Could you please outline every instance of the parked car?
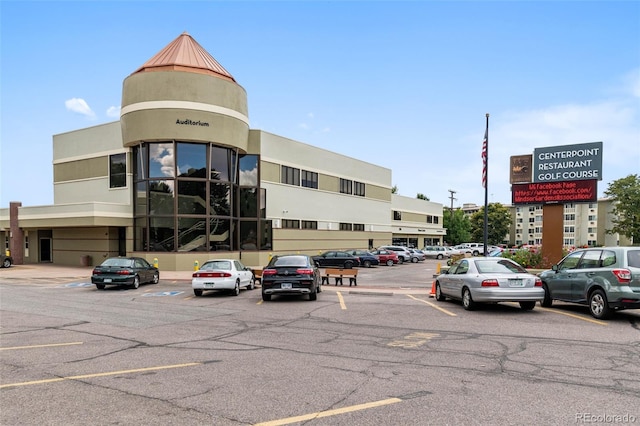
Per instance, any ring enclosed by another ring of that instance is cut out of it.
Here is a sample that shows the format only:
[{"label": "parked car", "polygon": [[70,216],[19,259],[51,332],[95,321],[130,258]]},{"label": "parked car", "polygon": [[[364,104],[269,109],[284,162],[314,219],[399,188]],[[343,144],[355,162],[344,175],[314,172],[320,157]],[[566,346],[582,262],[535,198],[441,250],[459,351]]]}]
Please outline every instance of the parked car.
[{"label": "parked car", "polygon": [[587,305],[592,316],[598,319],[605,319],[610,316],[612,312],[625,309],[640,309],[640,247],[615,247],[579,249],[569,254],[549,270],[539,274],[542,280],[545,296],[541,306],[551,307],[553,299]]},{"label": "parked car", "polygon": [[9,267],[13,264],[13,260],[11,256],[9,256],[4,253],[2,254],[0,254],[0,267],[4,268],[8,268]]},{"label": "parked car", "polygon": [[353,250],[347,250],[347,254],[348,253],[356,257],[358,257],[360,265],[364,267],[370,268],[370,267],[379,265],[379,261],[377,257],[368,251],[364,250],[355,249]]},{"label": "parked car", "polygon": [[474,310],[479,303],[492,302],[519,302],[521,309],[530,310],[534,309],[536,302],[543,300],[545,292],[540,278],[527,272],[524,268],[517,263],[505,258],[475,257],[477,258],[464,258],[457,261],[444,273],[437,277],[435,283],[435,296],[437,301],[444,301],[447,297],[461,300],[463,307],[467,310]]},{"label": "parked car", "polygon": [[466,248],[470,249],[473,256],[479,256],[480,254],[484,254],[484,243],[465,243],[461,245]]},{"label": "parked car", "polygon": [[262,297],[263,301],[270,301],[273,294],[309,294],[309,300],[313,301],[317,299],[317,293],[322,292],[321,288],[320,273],[317,266],[312,257],[305,255],[278,255],[271,258],[268,265],[262,270]]},{"label": "parked car", "polygon": [[359,258],[351,254],[344,251],[328,251],[316,256],[312,257],[313,261],[320,267],[341,267],[347,269],[360,265]]},{"label": "parked car", "polygon": [[409,262],[411,259],[411,255],[407,248],[406,247],[398,246],[382,246],[377,249],[384,250],[388,250],[396,252],[396,253],[398,257],[398,263],[401,264],[405,262]]},{"label": "parked car", "polygon": [[450,246],[443,246],[444,249],[447,254],[447,257],[451,258],[450,257],[455,255],[459,255],[463,253],[462,251]]},{"label": "parked car", "polygon": [[428,257],[438,259],[448,258],[452,255],[447,251],[445,247],[441,246],[427,246],[422,249],[422,252]]},{"label": "parked car", "polygon": [[192,274],[192,288],[195,296],[202,296],[204,291],[231,291],[234,296],[239,296],[241,287],[251,290],[255,289],[253,271],[238,260],[228,259],[216,259],[207,261],[201,265],[200,269]]},{"label": "parked car", "polygon": [[427,259],[426,258],[425,254],[421,251],[417,249],[409,248],[408,250],[410,253],[410,259],[412,263],[416,263],[420,261],[424,261]]},{"label": "parked car", "polygon": [[460,254],[464,254],[469,253],[467,254],[473,255],[473,250],[465,245],[460,244],[462,245],[457,245],[452,248],[460,252]]},{"label": "parked car", "polygon": [[400,262],[397,253],[393,251],[387,250],[375,250],[371,253],[378,258],[380,264],[383,264],[388,266],[392,266]]},{"label": "parked car", "polygon": [[135,289],[139,288],[141,283],[149,283],[157,284],[159,281],[159,272],[158,268],[150,264],[146,259],[138,257],[113,257],[105,259],[99,266],[94,267],[91,278],[91,282],[96,285],[97,289],[105,289],[107,285],[122,286],[129,286]]}]

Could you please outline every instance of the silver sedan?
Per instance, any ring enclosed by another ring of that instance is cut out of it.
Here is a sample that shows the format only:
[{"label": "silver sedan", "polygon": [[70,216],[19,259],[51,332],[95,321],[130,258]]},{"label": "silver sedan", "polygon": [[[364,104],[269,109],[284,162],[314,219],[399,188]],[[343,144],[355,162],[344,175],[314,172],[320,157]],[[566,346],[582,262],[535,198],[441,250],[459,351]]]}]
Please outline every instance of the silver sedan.
[{"label": "silver sedan", "polygon": [[457,261],[444,273],[437,277],[435,283],[435,297],[439,302],[449,298],[461,300],[464,308],[469,311],[475,309],[478,303],[518,302],[523,310],[533,310],[536,302],[544,299],[544,290],[540,278],[527,272],[523,267],[509,259],[503,258],[477,257],[475,258],[464,258]]}]

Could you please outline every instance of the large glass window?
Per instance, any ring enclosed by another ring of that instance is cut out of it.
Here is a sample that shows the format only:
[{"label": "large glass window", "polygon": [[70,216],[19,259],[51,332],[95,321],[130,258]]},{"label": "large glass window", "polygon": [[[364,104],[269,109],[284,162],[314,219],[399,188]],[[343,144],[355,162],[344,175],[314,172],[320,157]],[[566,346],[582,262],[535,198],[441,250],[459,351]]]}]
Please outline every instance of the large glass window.
[{"label": "large glass window", "polygon": [[206,250],[207,243],[206,232],[206,222],[205,218],[196,218],[180,217],[178,220],[178,251],[201,251]]},{"label": "large glass window", "polygon": [[109,170],[110,188],[117,188],[126,187],[126,153],[122,153],[118,154],[114,154],[109,156]]},{"label": "large glass window", "polygon": [[[226,148],[212,146],[211,151],[210,179],[212,180],[231,181],[230,166],[230,152],[234,152]],[[235,152],[234,157],[235,159]]]},{"label": "large glass window", "polygon": [[177,177],[206,178],[206,166],[207,160],[206,155],[207,145],[191,143],[177,143]]},{"label": "large glass window", "polygon": [[163,143],[149,144],[149,178],[165,178],[169,177],[171,178],[175,177],[175,164],[173,143]]},{"label": "large glass window", "polygon": [[303,187],[318,189],[318,173],[304,170],[301,171],[302,174],[301,183]]},{"label": "large glass window", "polygon": [[158,215],[174,215],[174,190],[173,186],[175,182],[173,180],[149,181],[149,205],[150,209],[149,214],[153,216]]},{"label": "large glass window", "polygon": [[136,251],[227,251],[270,249],[272,238],[271,221],[258,219],[266,217],[266,190],[259,187],[259,157],[255,155],[238,155],[236,149],[207,144],[176,141],[168,142],[144,143],[132,150],[135,158],[134,177],[135,186],[134,199],[135,217],[134,246]]},{"label": "large glass window", "polygon": [[340,192],[343,193],[348,194],[352,194],[352,183],[354,183],[350,180],[342,179],[341,177],[340,182]]},{"label": "large glass window", "polygon": [[206,198],[206,182],[202,181],[178,181],[178,214],[206,214],[207,209]]},{"label": "large glass window", "polygon": [[246,155],[239,158],[239,178],[238,183],[242,186],[258,186],[258,157],[255,155]]}]

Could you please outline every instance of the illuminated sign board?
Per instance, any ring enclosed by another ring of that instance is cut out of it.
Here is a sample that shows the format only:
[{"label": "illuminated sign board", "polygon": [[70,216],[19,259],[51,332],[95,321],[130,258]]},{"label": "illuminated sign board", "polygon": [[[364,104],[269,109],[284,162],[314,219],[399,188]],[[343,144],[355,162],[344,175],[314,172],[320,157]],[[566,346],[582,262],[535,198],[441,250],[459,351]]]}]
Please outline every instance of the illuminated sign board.
[{"label": "illuminated sign board", "polygon": [[593,202],[597,201],[597,179],[590,180],[559,182],[535,183],[516,184],[512,185],[512,204],[541,204],[564,203],[570,203]]},{"label": "illuminated sign board", "polygon": [[587,180],[602,180],[602,142],[595,142],[591,143],[540,148],[534,149],[533,162],[533,183],[574,181]]},{"label": "illuminated sign board", "polygon": [[532,154],[527,155],[511,156],[510,161],[510,184],[521,183],[528,183],[532,182]]}]

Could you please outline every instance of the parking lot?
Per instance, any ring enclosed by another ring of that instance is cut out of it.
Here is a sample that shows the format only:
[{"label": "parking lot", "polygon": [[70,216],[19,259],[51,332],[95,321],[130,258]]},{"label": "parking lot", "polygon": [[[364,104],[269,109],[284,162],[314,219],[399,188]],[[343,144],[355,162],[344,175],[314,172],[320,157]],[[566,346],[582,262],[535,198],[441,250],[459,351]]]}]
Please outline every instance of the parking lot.
[{"label": "parking lot", "polygon": [[437,302],[429,295],[439,261],[358,270],[358,287],[325,285],[316,302],[299,297],[276,297],[270,302],[262,302],[259,289],[242,291],[240,295],[212,294],[194,298],[187,272],[162,274],[158,285],[144,285],[136,290],[112,288],[98,290],[81,275],[12,277],[0,270],[1,311],[0,424],[207,424],[226,425],[249,424],[385,425],[428,424],[534,424],[601,423],[640,423],[640,311],[625,311],[604,322],[591,318],[586,307],[559,303],[548,309],[538,306],[532,311],[524,311],[516,304],[488,305],[476,311],[465,311],[458,301]]}]

